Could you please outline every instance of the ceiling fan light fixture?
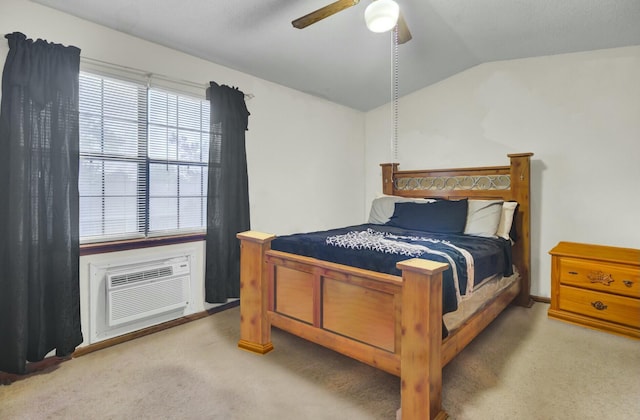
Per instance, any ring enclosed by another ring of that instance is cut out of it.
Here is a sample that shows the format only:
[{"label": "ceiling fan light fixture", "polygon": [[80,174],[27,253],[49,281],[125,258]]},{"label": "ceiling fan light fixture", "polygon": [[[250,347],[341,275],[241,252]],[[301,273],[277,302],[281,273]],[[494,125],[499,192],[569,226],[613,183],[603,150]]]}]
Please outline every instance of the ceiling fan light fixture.
[{"label": "ceiling fan light fixture", "polygon": [[365,9],[365,21],[367,26],[370,31],[378,33],[386,32],[394,28],[397,23],[399,15],[399,5],[393,0],[375,0]]}]

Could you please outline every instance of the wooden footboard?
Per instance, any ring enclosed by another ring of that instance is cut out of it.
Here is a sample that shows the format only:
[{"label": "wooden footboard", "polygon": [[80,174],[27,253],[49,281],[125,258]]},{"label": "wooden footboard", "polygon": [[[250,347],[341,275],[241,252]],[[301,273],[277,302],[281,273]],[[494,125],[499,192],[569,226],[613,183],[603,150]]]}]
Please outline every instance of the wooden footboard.
[{"label": "wooden footboard", "polygon": [[271,250],[272,235],[251,231],[238,234],[241,244],[241,283],[240,298],[241,320],[239,348],[262,354],[272,351],[271,325],[401,377],[401,415],[406,420],[442,419],[448,417],[441,407],[442,381],[442,368],[476,336],[513,300],[525,306],[531,302],[529,294],[530,243],[529,232],[529,160],[532,153],[510,154],[511,166],[418,171],[397,171],[397,164],[382,164],[383,193],[411,197],[463,198],[516,200],[519,204],[514,222],[520,237],[513,249],[514,262],[521,278],[505,289],[458,329],[442,341],[442,272],[448,268],[447,264],[420,259],[412,259],[396,264],[402,272],[402,277],[378,273],[292,254]]},{"label": "wooden footboard", "polygon": [[426,419],[445,418],[441,407],[442,371],[442,272],[448,268],[447,264],[414,258],[397,264],[403,273],[402,278],[276,251],[269,250],[273,236],[255,232],[245,232],[238,235],[241,242],[241,267],[252,267],[241,272],[241,336],[238,347],[263,354],[273,349],[270,336],[271,325],[401,377],[402,412],[405,419]]}]

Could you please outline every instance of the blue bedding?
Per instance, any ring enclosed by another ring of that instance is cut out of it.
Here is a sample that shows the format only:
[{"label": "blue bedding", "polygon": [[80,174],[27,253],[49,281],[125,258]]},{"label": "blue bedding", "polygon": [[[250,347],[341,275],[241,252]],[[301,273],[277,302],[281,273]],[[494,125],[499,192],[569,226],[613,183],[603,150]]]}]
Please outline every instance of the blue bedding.
[{"label": "blue bedding", "polygon": [[500,273],[506,276],[512,275],[511,242],[501,238],[489,238],[458,234],[443,234],[404,229],[387,225],[363,224],[330,230],[281,236],[273,240],[271,245],[272,249],[394,275],[402,275],[396,267],[397,262],[412,258],[422,258],[447,263],[451,266],[443,273],[443,313],[455,311],[462,296],[472,293],[474,286],[491,276]]}]

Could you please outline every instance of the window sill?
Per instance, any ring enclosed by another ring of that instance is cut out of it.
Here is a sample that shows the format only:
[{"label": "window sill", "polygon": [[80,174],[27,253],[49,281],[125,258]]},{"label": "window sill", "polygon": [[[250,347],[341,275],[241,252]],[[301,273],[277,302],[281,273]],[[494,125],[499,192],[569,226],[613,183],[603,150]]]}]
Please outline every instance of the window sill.
[{"label": "window sill", "polygon": [[85,244],[80,245],[80,256],[106,253],[120,251],[147,248],[159,246],[201,241],[205,240],[206,233],[197,233],[195,234],[167,236],[139,239],[127,240],[108,242]]}]

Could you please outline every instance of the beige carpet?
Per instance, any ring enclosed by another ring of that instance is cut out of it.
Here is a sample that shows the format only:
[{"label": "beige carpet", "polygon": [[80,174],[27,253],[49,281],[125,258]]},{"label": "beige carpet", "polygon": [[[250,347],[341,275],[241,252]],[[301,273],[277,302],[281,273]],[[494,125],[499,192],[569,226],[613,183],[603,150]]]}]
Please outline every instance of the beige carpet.
[{"label": "beige carpet", "polygon": [[[209,317],[68,361],[47,373],[36,375],[0,388],[0,419],[251,419],[270,420],[293,419],[394,419],[399,403],[399,382],[397,378],[277,330],[273,333],[274,351],[262,357],[237,349],[239,310],[234,308]],[[510,307],[444,370],[444,388],[443,405],[453,419],[640,419],[640,342],[547,319],[548,305],[537,303],[530,309]]]}]

